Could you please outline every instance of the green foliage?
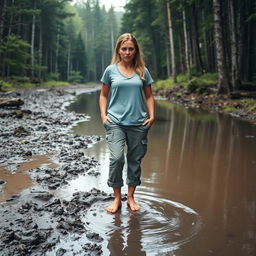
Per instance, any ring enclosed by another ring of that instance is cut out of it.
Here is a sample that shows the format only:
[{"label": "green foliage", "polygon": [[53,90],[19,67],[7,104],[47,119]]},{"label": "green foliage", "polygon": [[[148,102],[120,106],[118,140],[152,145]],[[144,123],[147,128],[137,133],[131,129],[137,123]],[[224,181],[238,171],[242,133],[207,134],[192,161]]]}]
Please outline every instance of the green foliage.
[{"label": "green foliage", "polygon": [[3,92],[12,91],[16,89],[14,88],[12,83],[4,81],[5,80],[0,80],[0,91]]},{"label": "green foliage", "polygon": [[29,77],[25,76],[11,76],[10,79],[12,82],[17,83],[26,83],[30,81]]},{"label": "green foliage", "polygon": [[69,76],[68,78],[68,82],[74,83],[78,83],[82,82],[83,78],[83,76],[81,76],[80,72],[76,71],[72,71]]},{"label": "green foliage", "polygon": [[47,80],[50,81],[58,81],[60,77],[60,75],[61,74],[57,73],[51,72],[53,73],[49,73],[47,77]]},{"label": "green foliage", "polygon": [[12,74],[20,76],[25,74],[25,71],[30,67],[27,65],[27,61],[30,56],[29,52],[28,54],[28,49],[30,46],[28,43],[23,40],[18,36],[13,34],[9,34],[11,35],[6,36],[0,45],[0,52],[2,56],[2,59],[0,64],[3,69],[7,66],[12,70]]},{"label": "green foliage", "polygon": [[250,106],[249,110],[252,112],[256,111],[256,103],[254,104],[251,106]]}]

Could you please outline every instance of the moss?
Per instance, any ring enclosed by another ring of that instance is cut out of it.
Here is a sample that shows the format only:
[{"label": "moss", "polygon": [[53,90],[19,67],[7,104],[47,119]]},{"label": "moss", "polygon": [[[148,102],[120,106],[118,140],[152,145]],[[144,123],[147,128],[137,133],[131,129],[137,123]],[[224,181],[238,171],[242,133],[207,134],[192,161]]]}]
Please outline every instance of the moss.
[{"label": "moss", "polygon": [[246,98],[248,99],[242,99],[238,102],[241,104],[243,104],[241,105],[249,111],[252,112],[256,111],[256,100],[251,98]]},{"label": "moss", "polygon": [[236,109],[234,107],[228,105],[224,106],[223,111],[223,112],[228,113],[230,113],[234,111]]},{"label": "moss", "polygon": [[249,111],[253,112],[256,111],[256,104],[253,104],[253,105],[249,107]]}]

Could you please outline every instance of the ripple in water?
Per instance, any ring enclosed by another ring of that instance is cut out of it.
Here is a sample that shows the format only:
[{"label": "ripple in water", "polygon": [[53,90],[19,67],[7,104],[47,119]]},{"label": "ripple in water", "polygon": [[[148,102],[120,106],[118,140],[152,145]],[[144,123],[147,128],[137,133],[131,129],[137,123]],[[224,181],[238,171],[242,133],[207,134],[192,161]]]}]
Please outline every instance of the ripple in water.
[{"label": "ripple in water", "polygon": [[88,224],[88,228],[101,235],[106,242],[102,243],[103,254],[106,255],[166,255],[178,249],[181,245],[190,241],[197,235],[201,228],[202,223],[200,215],[192,209],[177,202],[157,197],[155,194],[137,191],[136,195],[141,207],[139,212],[132,213],[124,201],[120,211],[113,215],[108,213],[104,210],[110,202],[101,202],[95,203],[87,213],[85,219]]}]

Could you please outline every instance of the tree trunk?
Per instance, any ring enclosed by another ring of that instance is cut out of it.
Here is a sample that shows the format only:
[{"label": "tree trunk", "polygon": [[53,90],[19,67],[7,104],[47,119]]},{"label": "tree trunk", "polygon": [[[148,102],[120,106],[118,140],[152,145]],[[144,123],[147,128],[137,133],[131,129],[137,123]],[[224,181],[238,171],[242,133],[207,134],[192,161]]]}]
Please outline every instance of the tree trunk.
[{"label": "tree trunk", "polygon": [[202,73],[203,69],[204,69],[203,67],[200,50],[199,45],[199,40],[197,20],[196,7],[194,2],[192,5],[192,15],[191,19],[192,37],[192,49],[194,53],[194,59],[195,63],[194,63],[196,67],[196,71]]},{"label": "tree trunk", "polygon": [[176,66],[175,61],[175,55],[174,46],[173,33],[172,20],[170,4],[169,0],[166,0],[167,13],[168,19],[169,34],[170,48],[171,56],[172,72],[172,76],[175,83],[177,82]]},{"label": "tree trunk", "polygon": [[242,3],[240,5],[240,15],[238,28],[239,34],[239,44],[238,59],[239,71],[241,78],[241,80],[245,80],[244,77],[244,71],[243,73],[244,68],[243,64],[244,56],[245,50],[244,52],[245,40],[245,19],[246,21],[245,14],[246,10],[245,9],[245,3],[243,0]]},{"label": "tree trunk", "polygon": [[224,47],[222,37],[222,32],[221,15],[221,11],[220,0],[213,0],[213,6],[214,26],[215,37],[216,51],[217,66],[218,74],[218,80],[219,78],[218,85],[218,94],[228,93],[230,92],[230,88],[228,76],[227,69],[224,56]]},{"label": "tree trunk", "polygon": [[[34,49],[35,33],[35,26],[36,18],[34,13],[32,17],[32,21],[31,38],[31,46],[30,50],[31,58],[31,76],[33,79],[34,75]],[[36,8],[36,1],[34,0],[33,6],[33,10],[37,9]]]},{"label": "tree trunk", "polygon": [[[210,58],[210,72],[217,72],[216,69],[217,71],[216,62],[216,53],[214,45],[211,44],[213,43],[211,43],[210,50],[210,54],[209,52]],[[211,42],[215,41],[214,40],[214,31],[210,31],[212,32],[209,32],[209,40],[208,38],[209,42]]]},{"label": "tree trunk", "polygon": [[186,69],[188,77],[188,79],[191,79],[191,73],[189,61],[189,57],[190,53],[189,54],[188,39],[187,31],[186,20],[186,14],[184,9],[183,12],[183,27],[184,35],[185,51],[185,55]]},{"label": "tree trunk", "polygon": [[234,0],[229,0],[229,8],[230,20],[229,24],[230,28],[231,44],[231,81],[233,89],[237,90],[238,89],[239,89],[241,85],[240,78],[238,63],[238,52],[237,39],[236,30],[237,32],[235,21],[235,15],[234,4]]},{"label": "tree trunk", "polygon": [[167,74],[168,79],[171,75],[170,66],[170,48],[167,40],[166,42],[166,60]]},{"label": "tree trunk", "polygon": [[[184,38],[181,32],[180,34],[179,32],[178,37],[179,54],[180,58],[179,56],[179,66],[177,66],[177,73],[181,73],[185,74],[186,72],[185,54],[184,51],[185,53],[184,46]],[[182,28],[181,29],[182,31]]]},{"label": "tree trunk", "polygon": [[59,47],[60,31],[60,29],[58,25],[57,32],[56,44],[55,57],[55,65],[54,72],[57,73],[58,73],[58,63]]},{"label": "tree trunk", "polygon": [[42,57],[43,43],[43,34],[42,30],[43,32],[42,23],[42,19],[40,16],[40,30],[39,34],[40,32],[39,37],[39,55],[38,60],[39,58],[38,62],[39,66],[39,71],[38,76],[41,81],[42,76],[41,67],[42,69],[42,64],[43,60],[42,62],[43,55]]},{"label": "tree trunk", "polygon": [[114,38],[113,23],[111,23],[111,55],[113,55],[113,53],[115,45]]},{"label": "tree trunk", "polygon": [[71,53],[71,44],[69,43],[68,51],[67,64],[67,80],[69,80],[70,68]]},{"label": "tree trunk", "polygon": [[3,35],[4,27],[4,23],[6,11],[6,0],[3,0],[1,4],[0,3],[1,8],[0,21],[0,39],[2,39]]},{"label": "tree trunk", "polygon": [[[203,41],[205,56],[205,70],[206,72],[210,72],[210,44],[208,40],[208,33],[205,28],[203,32]],[[203,7],[202,12],[202,20],[205,21],[206,19],[205,10]]]},{"label": "tree trunk", "polygon": [[[11,11],[10,18],[8,29],[8,37],[11,33],[12,31],[12,27],[13,23],[12,25],[13,19],[13,14]],[[3,68],[3,76],[5,76],[5,72],[6,72],[6,75],[9,76],[10,76],[10,72],[11,72],[10,68],[10,64],[9,66],[8,64],[6,68],[4,63]],[[14,7],[14,4],[15,0],[12,0],[11,8],[12,7]],[[8,58],[8,54],[4,53],[4,59],[7,58]],[[7,43],[8,45],[8,41],[7,39]]]}]

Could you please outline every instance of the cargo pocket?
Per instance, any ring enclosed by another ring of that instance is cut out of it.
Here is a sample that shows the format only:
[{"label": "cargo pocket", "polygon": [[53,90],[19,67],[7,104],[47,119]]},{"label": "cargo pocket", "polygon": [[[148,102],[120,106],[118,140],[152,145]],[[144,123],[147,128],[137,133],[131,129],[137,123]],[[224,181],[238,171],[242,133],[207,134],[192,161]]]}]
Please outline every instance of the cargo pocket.
[{"label": "cargo pocket", "polygon": [[112,131],[108,131],[107,133],[106,131],[106,140],[109,144],[112,140],[113,138],[113,132]]},{"label": "cargo pocket", "polygon": [[141,140],[142,150],[142,157],[144,157],[147,151],[147,143],[148,145],[147,139],[143,139]]}]

